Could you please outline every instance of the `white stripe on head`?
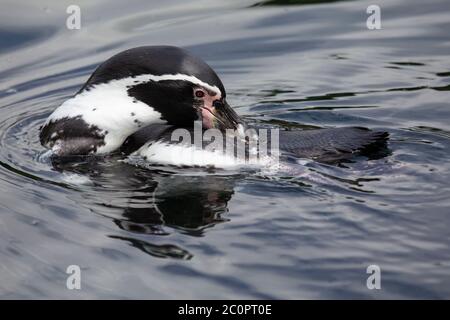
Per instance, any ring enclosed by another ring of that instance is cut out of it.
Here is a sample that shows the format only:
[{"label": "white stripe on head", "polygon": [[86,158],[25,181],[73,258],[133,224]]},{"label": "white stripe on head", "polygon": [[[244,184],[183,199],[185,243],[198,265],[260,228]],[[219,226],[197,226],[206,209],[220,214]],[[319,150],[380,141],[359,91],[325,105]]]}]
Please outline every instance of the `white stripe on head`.
[{"label": "white stripe on head", "polygon": [[168,80],[176,80],[187,81],[192,83],[203,87],[217,94],[218,95],[222,96],[222,93],[218,87],[214,85],[211,85],[197,78],[197,77],[179,73],[177,74],[170,74],[156,75],[148,74],[136,76],[133,78],[128,78],[110,81],[109,83],[116,81],[128,80],[132,81],[126,84],[128,85],[144,83],[150,81],[158,82]]}]

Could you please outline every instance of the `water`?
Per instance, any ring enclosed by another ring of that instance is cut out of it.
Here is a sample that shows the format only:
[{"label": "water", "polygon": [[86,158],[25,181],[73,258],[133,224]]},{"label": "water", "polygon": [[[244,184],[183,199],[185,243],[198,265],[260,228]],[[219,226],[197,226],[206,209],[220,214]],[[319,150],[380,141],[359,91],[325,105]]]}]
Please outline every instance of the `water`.
[{"label": "water", "polygon": [[[131,1],[117,3],[78,1],[82,14],[82,30],[68,30],[65,26],[67,1],[30,2],[5,0],[0,7],[0,298],[450,298],[450,215],[450,123],[449,95],[450,85],[450,2],[443,0],[424,1],[413,0],[377,1],[382,13],[382,30],[367,30],[366,24],[368,1],[303,1],[306,5],[276,5],[287,1],[270,1],[269,5],[256,1]],[[131,47],[152,44],[170,44],[185,47],[206,60],[219,74],[227,88],[229,102],[245,119],[263,124],[300,128],[355,125],[390,131],[390,156],[376,160],[359,159],[354,163],[338,167],[309,162],[300,164],[293,171],[274,174],[197,169],[140,168],[112,159],[65,165],[51,165],[38,141],[39,127],[53,109],[77,91],[97,65],[113,54]],[[81,266],[82,290],[66,289],[66,267],[73,264]],[[381,267],[381,290],[366,289],[366,268],[373,263]]]}]

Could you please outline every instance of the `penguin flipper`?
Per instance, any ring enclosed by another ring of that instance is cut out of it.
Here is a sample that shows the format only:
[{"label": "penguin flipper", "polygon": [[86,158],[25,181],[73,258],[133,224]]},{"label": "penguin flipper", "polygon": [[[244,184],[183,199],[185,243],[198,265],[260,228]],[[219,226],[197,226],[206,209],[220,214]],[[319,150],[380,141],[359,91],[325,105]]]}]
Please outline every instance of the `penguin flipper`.
[{"label": "penguin flipper", "polygon": [[341,128],[318,129],[298,131],[280,131],[279,136],[279,146],[281,151],[290,153],[301,158],[310,158],[323,163],[335,163],[350,160],[353,156],[358,155],[374,156],[378,155],[386,154],[387,146],[387,142],[389,135],[387,132],[379,131],[373,131],[369,129],[361,127],[345,127]]}]

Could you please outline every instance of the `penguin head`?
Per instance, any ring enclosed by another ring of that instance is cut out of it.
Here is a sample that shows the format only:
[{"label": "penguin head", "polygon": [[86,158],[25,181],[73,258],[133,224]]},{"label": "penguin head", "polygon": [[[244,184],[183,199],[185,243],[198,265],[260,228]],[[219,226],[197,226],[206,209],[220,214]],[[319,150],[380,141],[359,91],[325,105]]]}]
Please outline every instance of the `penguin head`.
[{"label": "penguin head", "polygon": [[157,123],[161,123],[181,127],[192,127],[195,121],[201,121],[204,129],[216,128],[221,130],[237,129],[241,122],[237,114],[227,103],[225,89],[220,79],[210,66],[184,49],[170,46],[145,46],[127,50],[115,55],[100,65],[93,73],[75,96],[67,100],[49,116],[40,133],[41,143],[59,154],[109,153],[119,148],[128,137],[145,126]]},{"label": "penguin head", "polygon": [[214,128],[223,129],[236,129],[240,121],[238,116],[226,101],[226,93],[223,83],[215,72],[207,63],[183,49],[171,46],[146,46],[126,50],[114,56],[98,67],[80,91],[81,92],[102,83],[123,79],[134,79],[126,88],[127,94],[136,101],[143,102],[161,115],[160,119],[171,125],[180,126],[192,126],[194,121],[201,121],[205,129]]}]

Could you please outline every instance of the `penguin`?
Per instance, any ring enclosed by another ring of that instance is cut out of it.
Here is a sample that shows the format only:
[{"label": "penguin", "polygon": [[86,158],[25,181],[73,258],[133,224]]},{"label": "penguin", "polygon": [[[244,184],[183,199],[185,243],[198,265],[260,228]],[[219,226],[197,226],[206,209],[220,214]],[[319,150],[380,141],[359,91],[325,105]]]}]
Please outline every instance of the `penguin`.
[{"label": "penguin", "polygon": [[[147,160],[160,162],[168,150],[180,154],[184,151],[169,138],[173,130],[183,128],[191,132],[195,123],[199,123],[202,130],[214,129],[220,132],[236,131],[238,136],[247,128],[251,128],[234,110],[227,102],[225,87],[216,72],[206,63],[186,50],[172,46],[142,46],[121,52],[108,59],[97,68],[77,93],[54,110],[46,120],[40,131],[40,142],[57,157],[99,155],[106,155],[118,153],[129,155],[141,155]],[[333,163],[349,160],[357,154],[368,154],[385,147],[388,136],[388,132],[374,131],[361,127],[344,127],[307,130],[280,130],[277,139],[277,146],[282,153],[327,163]],[[197,150],[203,154],[199,165],[220,165],[221,158],[217,156],[203,157],[209,151]],[[191,165],[183,159],[177,163],[175,157],[173,165]],[[197,146],[189,148],[190,159]]]}]

